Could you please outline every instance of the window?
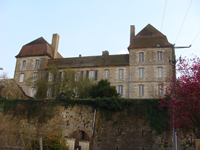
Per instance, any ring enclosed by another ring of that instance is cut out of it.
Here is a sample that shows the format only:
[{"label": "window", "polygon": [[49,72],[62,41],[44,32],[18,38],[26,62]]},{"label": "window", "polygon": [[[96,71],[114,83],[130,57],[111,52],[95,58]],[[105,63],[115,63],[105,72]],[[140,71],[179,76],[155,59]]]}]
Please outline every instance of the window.
[{"label": "window", "polygon": [[161,67],[160,66],[157,70],[158,74],[158,78],[163,78],[163,68]]},{"label": "window", "polygon": [[[90,73],[89,78],[92,80],[97,80],[97,78],[98,70],[91,70]],[[88,77],[89,71],[86,72],[86,77]]]},{"label": "window", "polygon": [[107,79],[108,81],[109,77],[109,70],[104,70],[104,79],[106,80]]},{"label": "window", "polygon": [[163,59],[162,52],[160,51],[158,52],[157,53],[157,61],[162,61]]},{"label": "window", "polygon": [[59,72],[59,79],[61,82],[62,76],[62,72]]},{"label": "window", "polygon": [[33,77],[33,82],[37,81],[37,72],[34,72]]},{"label": "window", "polygon": [[79,71],[77,71],[75,75],[75,81],[78,81],[79,80],[81,76],[81,72]]},{"label": "window", "polygon": [[21,75],[20,73],[20,78],[19,82],[23,82],[24,80],[24,73],[22,73]]},{"label": "window", "polygon": [[119,69],[119,79],[124,79],[124,69]]},{"label": "window", "polygon": [[90,71],[90,79],[95,79],[95,71],[91,70],[93,71]]},{"label": "window", "polygon": [[75,87],[75,97],[78,97],[78,87]]},{"label": "window", "polygon": [[118,88],[118,93],[121,95],[119,96],[123,96],[123,85],[119,85]]},{"label": "window", "polygon": [[25,69],[26,65],[26,60],[24,60],[22,64],[22,69]]},{"label": "window", "polygon": [[31,88],[31,97],[35,97],[36,91],[36,89],[35,88]]},{"label": "window", "polygon": [[158,87],[158,94],[159,96],[163,96],[164,94],[164,88],[162,84],[159,84]]},{"label": "window", "polygon": [[36,69],[39,68],[39,60],[36,60],[35,63],[35,67]]},{"label": "window", "polygon": [[144,62],[144,52],[140,52],[139,55],[139,62]]},{"label": "window", "polygon": [[47,91],[47,96],[48,98],[52,97],[52,90],[50,86]]},{"label": "window", "polygon": [[89,78],[89,70],[87,70],[86,73],[86,77]]},{"label": "window", "polygon": [[83,78],[83,71],[81,71],[81,78]]},{"label": "window", "polygon": [[53,74],[54,73],[49,73],[49,82],[52,82],[54,77]]},{"label": "window", "polygon": [[139,96],[144,96],[144,85],[139,85]]},{"label": "window", "polygon": [[144,78],[144,68],[139,68],[139,78]]}]

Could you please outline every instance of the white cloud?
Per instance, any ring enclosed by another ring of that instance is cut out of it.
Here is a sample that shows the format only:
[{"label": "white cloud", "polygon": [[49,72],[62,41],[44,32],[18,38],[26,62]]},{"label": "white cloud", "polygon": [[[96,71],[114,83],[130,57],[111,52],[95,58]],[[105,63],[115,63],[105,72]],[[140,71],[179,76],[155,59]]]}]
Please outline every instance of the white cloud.
[{"label": "white cloud", "polygon": [[122,50],[117,53],[119,54],[128,54],[129,53],[128,50]]}]

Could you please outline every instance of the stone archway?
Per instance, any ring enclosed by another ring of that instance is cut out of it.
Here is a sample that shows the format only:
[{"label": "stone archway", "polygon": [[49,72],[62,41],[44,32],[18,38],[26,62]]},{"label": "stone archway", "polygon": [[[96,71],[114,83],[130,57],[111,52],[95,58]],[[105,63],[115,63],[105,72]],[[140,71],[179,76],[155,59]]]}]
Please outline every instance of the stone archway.
[{"label": "stone archway", "polygon": [[79,141],[88,141],[89,143],[90,139],[88,135],[85,131],[81,130],[77,130],[73,132],[69,135],[69,139],[70,138],[76,139],[75,144],[75,146],[79,146]]},{"label": "stone archway", "polygon": [[75,145],[78,146],[80,140],[81,141],[90,141],[90,139],[86,132],[82,130],[79,130],[72,132],[70,136],[68,137],[75,139],[76,139]]}]

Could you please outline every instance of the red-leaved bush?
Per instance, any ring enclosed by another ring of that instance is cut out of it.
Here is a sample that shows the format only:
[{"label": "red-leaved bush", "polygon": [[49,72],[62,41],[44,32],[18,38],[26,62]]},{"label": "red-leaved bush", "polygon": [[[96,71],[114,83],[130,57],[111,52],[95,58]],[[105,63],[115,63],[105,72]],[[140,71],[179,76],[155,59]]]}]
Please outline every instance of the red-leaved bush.
[{"label": "red-leaved bush", "polygon": [[178,62],[176,66],[176,70],[174,69],[178,77],[174,77],[168,80],[167,85],[165,85],[166,89],[166,91],[165,98],[161,99],[160,104],[161,104],[161,108],[166,107],[168,108],[169,114],[171,116],[172,124],[174,128],[182,128],[185,133],[189,130],[192,130],[197,138],[200,138],[200,60],[197,56],[192,59],[183,59],[182,61]]}]

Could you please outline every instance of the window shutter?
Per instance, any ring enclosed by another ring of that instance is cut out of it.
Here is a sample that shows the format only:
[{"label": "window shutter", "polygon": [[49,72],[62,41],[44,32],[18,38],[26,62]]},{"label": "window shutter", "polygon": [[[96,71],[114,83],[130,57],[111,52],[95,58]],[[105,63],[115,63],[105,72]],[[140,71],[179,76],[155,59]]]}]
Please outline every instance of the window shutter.
[{"label": "window shutter", "polygon": [[48,80],[49,73],[47,72],[45,77],[46,79],[47,82]]},{"label": "window shutter", "polygon": [[144,78],[144,68],[142,68],[142,78]]},{"label": "window shutter", "polygon": [[83,78],[83,71],[81,71],[81,78]]},{"label": "window shutter", "polygon": [[95,80],[97,80],[98,70],[95,70]]},{"label": "window shutter", "polygon": [[89,70],[87,70],[86,73],[86,77],[89,77]]},{"label": "window shutter", "polygon": [[123,96],[123,86],[121,86],[121,96]]}]

